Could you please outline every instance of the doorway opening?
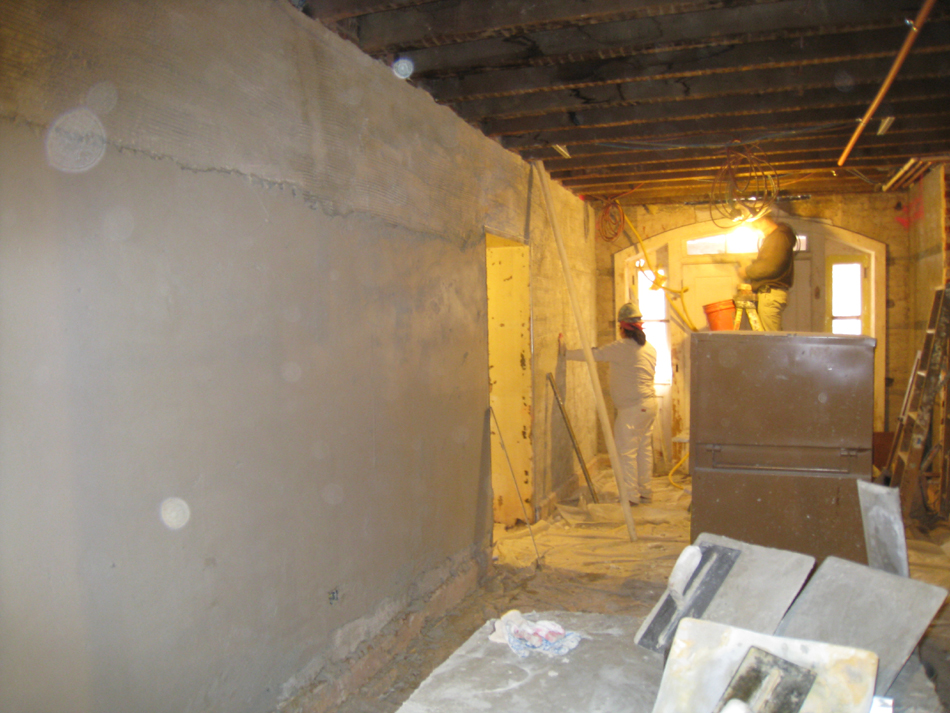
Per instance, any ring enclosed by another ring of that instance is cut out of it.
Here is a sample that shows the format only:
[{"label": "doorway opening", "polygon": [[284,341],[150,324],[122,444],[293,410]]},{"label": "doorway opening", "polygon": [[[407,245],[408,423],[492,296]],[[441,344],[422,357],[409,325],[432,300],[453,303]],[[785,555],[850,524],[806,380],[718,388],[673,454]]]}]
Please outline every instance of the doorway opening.
[{"label": "doorway opening", "polygon": [[[888,394],[885,385],[885,362],[887,350],[886,315],[886,249],[883,243],[863,235],[823,222],[783,215],[781,220],[790,224],[799,239],[795,260],[795,280],[783,318],[783,330],[791,332],[816,332],[831,331],[826,312],[833,297],[830,273],[834,263],[825,259],[843,257],[847,262],[863,264],[860,317],[862,333],[878,340],[874,358],[874,430],[885,430]],[[708,221],[684,226],[645,239],[642,245],[631,246],[614,254],[615,307],[630,298],[634,274],[645,249],[653,264],[666,270],[667,284],[675,290],[687,289],[679,306],[697,329],[708,329],[703,306],[732,298],[738,283],[737,270],[740,258],[754,256],[758,241],[744,242],[741,235],[730,234]],[[689,324],[671,311],[667,320],[673,380],[667,396],[658,385],[657,392],[662,404],[655,433],[660,433],[664,443],[655,446],[677,455],[676,441],[688,435],[690,406],[689,395]]]},{"label": "doorway opening", "polygon": [[526,515],[532,522],[535,518],[533,477],[532,414],[532,370],[529,247],[522,243],[486,233],[486,254],[489,373],[490,404],[497,420],[491,420],[491,461],[494,522],[510,526],[525,521]]}]

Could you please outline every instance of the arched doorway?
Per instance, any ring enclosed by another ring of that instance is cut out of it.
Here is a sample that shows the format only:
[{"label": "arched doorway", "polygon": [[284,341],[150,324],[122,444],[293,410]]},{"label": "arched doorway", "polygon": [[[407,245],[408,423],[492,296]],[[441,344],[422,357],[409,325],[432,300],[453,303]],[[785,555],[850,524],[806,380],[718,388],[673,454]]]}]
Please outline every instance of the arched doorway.
[{"label": "arched doorway", "polygon": [[[657,384],[660,407],[659,449],[672,461],[679,457],[677,442],[689,431],[689,321],[698,329],[708,329],[702,305],[733,297],[738,280],[736,273],[740,257],[733,253],[690,255],[690,243],[726,232],[711,221],[702,221],[658,234],[643,241],[651,263],[667,276],[667,285],[676,290],[688,288],[682,302],[687,320],[670,311],[665,319],[668,331],[668,354],[658,356],[669,360],[671,381],[668,387]],[[806,248],[796,255],[796,283],[790,295],[786,326],[791,331],[829,332],[827,302],[831,267],[841,255],[856,255],[866,264],[868,293],[866,323],[867,335],[877,339],[874,368],[874,431],[885,431],[886,298],[886,245],[867,236],[825,222],[780,215],[778,219],[789,224],[805,242]],[[615,307],[637,296],[643,255],[640,246],[636,245],[614,254]]]}]

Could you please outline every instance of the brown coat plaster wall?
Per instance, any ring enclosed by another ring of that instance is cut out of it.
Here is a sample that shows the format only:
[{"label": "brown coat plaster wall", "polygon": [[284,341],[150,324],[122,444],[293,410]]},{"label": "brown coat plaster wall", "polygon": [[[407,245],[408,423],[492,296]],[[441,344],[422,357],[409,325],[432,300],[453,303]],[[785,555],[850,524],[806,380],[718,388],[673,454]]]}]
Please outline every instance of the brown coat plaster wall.
[{"label": "brown coat plaster wall", "polygon": [[[270,0],[69,3],[65,0],[31,0],[0,5],[0,472],[0,711],[265,711],[325,680],[335,661],[353,653],[412,603],[416,608],[449,580],[472,583],[471,569],[484,566],[490,542],[485,228],[530,240],[537,267],[535,313],[542,328],[534,354],[536,391],[556,362],[556,333],[567,330],[563,296],[551,266],[551,236],[528,166],[285,2]],[[581,273],[592,273],[593,254],[581,202],[555,186],[556,206]],[[549,433],[536,430],[536,448],[549,451]]]}]

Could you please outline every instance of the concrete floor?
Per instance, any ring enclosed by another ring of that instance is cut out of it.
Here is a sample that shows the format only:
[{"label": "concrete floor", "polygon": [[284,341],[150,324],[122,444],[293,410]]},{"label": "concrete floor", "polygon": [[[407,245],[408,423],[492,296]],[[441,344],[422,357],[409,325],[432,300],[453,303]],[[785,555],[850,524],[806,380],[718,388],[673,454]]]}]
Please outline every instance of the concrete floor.
[{"label": "concrete floor", "polygon": [[[620,620],[633,632],[665,590],[668,574],[689,536],[688,492],[673,486],[666,478],[656,478],[654,504],[636,510],[638,541],[630,542],[622,523],[594,506],[581,516],[578,509],[568,509],[532,528],[533,540],[526,529],[496,532],[495,564],[480,586],[443,617],[428,624],[417,638],[359,691],[351,695],[334,713],[396,713],[433,671],[464,645],[476,659],[497,646],[472,635],[490,622],[512,608],[525,612],[555,612],[577,625],[597,631],[615,629]],[[944,539],[950,542],[950,527],[928,533],[908,532],[912,576],[945,587],[950,583],[950,559],[940,546]],[[535,692],[549,689],[553,679],[564,689],[563,709],[549,704],[533,708],[522,701],[519,711],[595,710],[585,705],[577,709],[575,699],[592,702],[593,691],[583,687],[603,683],[578,658],[572,672],[560,666],[555,678],[546,667]],[[933,623],[920,649],[944,701],[950,700],[950,615],[945,606]],[[465,677],[456,672],[436,672],[432,690],[402,712],[428,713],[446,692],[473,696],[457,687]],[[609,696],[598,702],[597,710],[632,710],[627,686],[632,683],[648,694],[654,684],[650,665],[642,664],[638,674],[630,665],[631,676],[617,678],[617,693],[627,702],[626,707],[611,707]],[[486,691],[495,689],[509,662],[497,667],[488,666],[474,673]],[[894,709],[921,713],[942,709],[925,693],[908,699],[907,706]],[[598,491],[610,488],[609,472],[594,475]],[[929,688],[922,671],[917,673],[912,686]],[[620,660],[630,652],[614,652],[604,660]],[[574,621],[570,611],[587,615]],[[652,707],[644,703],[635,709],[649,711]]]},{"label": "concrete floor", "polygon": [[529,713],[573,713],[579,710],[594,712],[650,713],[658,692],[663,672],[663,656],[637,646],[633,640],[641,618],[590,613],[548,612],[537,617],[558,622],[566,631],[579,633],[583,638],[574,649],[564,654],[549,657],[535,652],[521,659],[505,644],[488,640],[494,624],[487,622],[427,678],[400,709],[400,713],[440,713],[451,710],[457,713],[479,713],[486,711]]}]

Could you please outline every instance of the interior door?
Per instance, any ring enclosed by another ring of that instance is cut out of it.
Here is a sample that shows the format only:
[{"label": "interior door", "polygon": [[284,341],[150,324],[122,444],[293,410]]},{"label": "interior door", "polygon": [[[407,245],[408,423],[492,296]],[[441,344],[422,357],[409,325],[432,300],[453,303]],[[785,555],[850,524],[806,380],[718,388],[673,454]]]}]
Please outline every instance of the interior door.
[{"label": "interior door", "polygon": [[795,259],[795,269],[793,286],[789,292],[788,303],[782,317],[783,331],[809,332],[816,331],[812,321],[812,306],[813,300],[811,255],[799,253]]},{"label": "interior door", "polygon": [[529,248],[523,244],[486,234],[486,247],[490,400],[496,419],[491,420],[491,457],[494,521],[510,526],[527,517],[533,519],[534,500],[532,428],[532,358],[530,336],[530,295],[529,291],[530,261]]}]

